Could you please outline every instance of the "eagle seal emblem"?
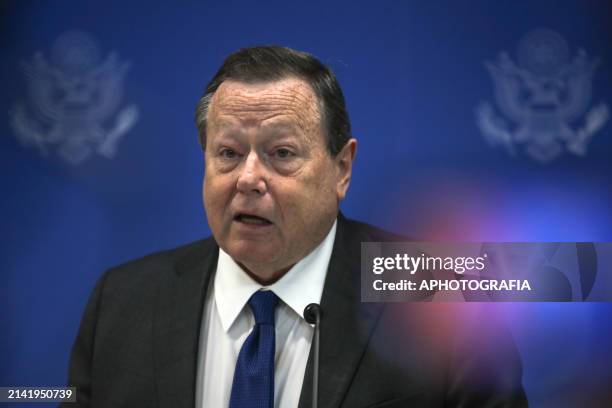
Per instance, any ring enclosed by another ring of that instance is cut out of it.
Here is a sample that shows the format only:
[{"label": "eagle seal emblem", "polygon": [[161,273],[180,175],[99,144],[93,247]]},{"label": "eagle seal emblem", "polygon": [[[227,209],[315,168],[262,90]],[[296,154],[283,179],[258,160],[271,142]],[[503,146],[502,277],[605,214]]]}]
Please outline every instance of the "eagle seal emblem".
[{"label": "eagle seal emblem", "polygon": [[34,147],[43,155],[57,153],[64,161],[76,165],[82,163],[95,153],[110,159],[116,155],[119,141],[134,126],[139,114],[137,107],[132,104],[120,109],[123,95],[123,82],[130,63],[120,61],[114,51],[101,61],[99,49],[94,41],[88,34],[81,31],[71,31],[61,35],[52,46],[49,61],[38,50],[30,61],[22,63],[27,81],[26,101],[17,102],[10,113],[11,125],[18,140],[25,146]]},{"label": "eagle seal emblem", "polygon": [[496,104],[503,116],[499,116],[491,103],[483,102],[476,108],[476,122],[485,139],[493,146],[501,145],[513,156],[521,151],[540,163],[550,162],[566,151],[579,156],[586,156],[588,145],[595,133],[599,131],[609,118],[609,107],[601,102],[587,111],[591,102],[592,79],[600,60],[591,57],[582,49],[572,58],[568,45],[561,35],[549,29],[538,29],[527,33],[519,43],[515,62],[507,52],[501,52],[496,62],[486,62],[485,66],[493,80]]}]

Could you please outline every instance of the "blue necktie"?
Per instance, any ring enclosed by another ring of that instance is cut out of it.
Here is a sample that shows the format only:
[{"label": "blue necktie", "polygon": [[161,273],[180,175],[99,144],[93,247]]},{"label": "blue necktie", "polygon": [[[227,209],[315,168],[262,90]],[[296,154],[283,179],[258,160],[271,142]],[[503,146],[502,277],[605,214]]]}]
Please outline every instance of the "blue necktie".
[{"label": "blue necktie", "polygon": [[248,302],[255,319],[255,326],[245,341],[240,351],[238,358],[234,375],[229,408],[274,408],[274,368],[275,346],[275,328],[274,323],[275,309],[279,298],[271,291],[258,291],[252,295]]}]

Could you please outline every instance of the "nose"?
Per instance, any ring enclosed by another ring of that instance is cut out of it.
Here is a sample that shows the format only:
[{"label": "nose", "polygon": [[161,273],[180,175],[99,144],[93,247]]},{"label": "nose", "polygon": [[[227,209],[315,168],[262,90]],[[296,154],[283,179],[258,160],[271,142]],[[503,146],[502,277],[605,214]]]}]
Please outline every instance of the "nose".
[{"label": "nose", "polygon": [[254,194],[263,195],[267,190],[267,184],[264,176],[265,174],[265,169],[263,164],[255,151],[251,151],[246,158],[238,176],[237,185],[238,191],[245,194]]}]

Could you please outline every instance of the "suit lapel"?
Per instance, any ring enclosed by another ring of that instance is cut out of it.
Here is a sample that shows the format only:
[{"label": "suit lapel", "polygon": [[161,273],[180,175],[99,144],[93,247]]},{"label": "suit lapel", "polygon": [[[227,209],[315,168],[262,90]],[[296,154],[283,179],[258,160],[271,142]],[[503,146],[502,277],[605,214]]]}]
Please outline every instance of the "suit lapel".
[{"label": "suit lapel", "polygon": [[199,335],[204,299],[210,278],[215,269],[218,256],[218,248],[214,240],[208,239],[198,244],[176,262],[174,271],[166,275],[160,287],[156,307],[153,334],[156,374],[159,400],[161,408],[191,408],[195,406],[195,397]]},{"label": "suit lapel", "polygon": [[[382,309],[380,304],[361,304],[360,299],[360,249],[361,241],[368,241],[369,237],[353,227],[340,215],[338,219],[337,233],[327,275],[321,303],[323,313],[321,327],[319,390],[319,407],[338,407],[344,398]],[[299,404],[299,408],[309,408],[312,404],[312,381],[313,359],[311,354],[308,361]]]},{"label": "suit lapel", "polygon": [[[156,306],[153,331],[157,388],[161,408],[192,408],[195,404],[195,397],[197,370],[197,358],[201,320],[207,287],[216,267],[218,256],[218,247],[212,238],[197,244],[175,263],[175,269],[162,279]],[[339,215],[336,237],[321,302],[323,313],[321,328],[319,407],[338,407],[344,398],[383,307],[378,304],[361,304],[360,299],[360,244],[370,238]],[[299,403],[299,408],[306,408],[312,406],[312,377],[313,363],[311,354],[308,361]]]}]

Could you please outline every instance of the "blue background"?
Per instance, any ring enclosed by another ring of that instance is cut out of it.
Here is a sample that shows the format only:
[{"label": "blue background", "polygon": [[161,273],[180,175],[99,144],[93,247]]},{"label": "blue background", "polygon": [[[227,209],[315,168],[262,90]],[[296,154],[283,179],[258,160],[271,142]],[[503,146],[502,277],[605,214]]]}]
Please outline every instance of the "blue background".
[{"label": "blue background", "polygon": [[[0,162],[2,243],[0,254],[0,385],[60,385],[66,382],[68,356],[86,300],[97,278],[109,267],[156,250],[173,247],[210,234],[201,202],[203,160],[193,123],[193,111],[205,85],[228,54],[243,46],[275,43],[311,52],[334,69],[343,87],[359,147],[352,185],[343,207],[345,215],[424,239],[519,241],[612,241],[611,182],[612,125],[608,123],[594,136],[586,159],[565,153],[550,163],[540,164],[523,154],[511,158],[504,150],[487,145],[476,124],[475,109],[480,102],[494,102],[493,84],[484,64],[505,50],[514,57],[517,44],[528,31],[546,26],[565,37],[573,57],[581,47],[602,61],[594,76],[592,106],[601,103],[612,104],[612,5],[605,1],[353,2],[273,2],[211,1],[172,3],[112,1],[96,2],[70,1],[3,1],[0,23]],[[120,143],[118,156],[111,161],[96,155],[77,167],[20,145],[9,125],[9,109],[26,98],[26,79],[20,64],[40,49],[46,57],[57,36],[71,29],[86,30],[97,42],[104,58],[111,50],[132,64],[125,81],[123,106],[136,103],[141,117]],[[611,303],[512,305],[507,312],[523,359],[525,386],[532,406],[604,406],[612,400]]]}]

